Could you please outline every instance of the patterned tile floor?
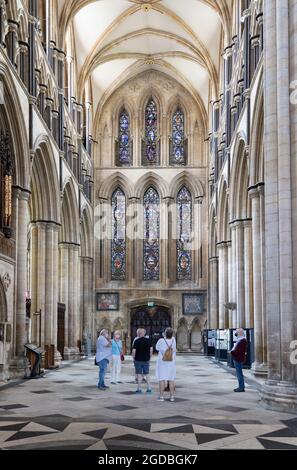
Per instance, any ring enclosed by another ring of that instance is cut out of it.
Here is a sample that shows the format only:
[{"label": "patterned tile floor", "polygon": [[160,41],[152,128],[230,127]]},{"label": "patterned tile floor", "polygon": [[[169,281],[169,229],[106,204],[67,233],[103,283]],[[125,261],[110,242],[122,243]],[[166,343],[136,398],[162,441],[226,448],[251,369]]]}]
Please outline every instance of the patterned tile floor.
[{"label": "patterned tile floor", "polygon": [[[0,449],[54,449],[117,450],[152,449],[156,450],[249,449],[297,449],[297,415],[266,411],[259,404],[258,392],[253,382],[248,383],[245,394],[234,394],[233,389],[236,385],[235,376],[207,358],[184,355],[177,358],[177,401],[171,404],[168,400],[163,403],[158,402],[157,382],[153,380],[153,395],[134,395],[132,359],[128,357],[123,367],[122,384],[115,385],[105,392],[100,391],[96,388],[98,368],[93,365],[93,358],[52,372],[47,372],[45,377],[35,380],[24,381],[12,386],[0,387]],[[154,377],[155,359],[152,366],[152,377]]]}]

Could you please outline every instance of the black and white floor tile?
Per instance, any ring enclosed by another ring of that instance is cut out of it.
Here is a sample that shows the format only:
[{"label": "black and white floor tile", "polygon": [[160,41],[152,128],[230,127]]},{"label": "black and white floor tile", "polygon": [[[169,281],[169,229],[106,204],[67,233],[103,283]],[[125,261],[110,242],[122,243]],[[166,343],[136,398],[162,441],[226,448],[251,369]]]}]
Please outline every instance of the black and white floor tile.
[{"label": "black and white floor tile", "polygon": [[[22,382],[12,387],[0,387],[0,449],[13,450],[49,449],[72,450],[158,450],[249,449],[297,449],[297,416],[265,410],[259,404],[258,390],[248,383],[245,394],[234,394],[233,389],[236,385],[235,378],[225,370],[215,365],[208,358],[189,356],[178,356],[177,365],[177,398],[175,403],[157,401],[158,395],[157,383],[153,379],[153,395],[135,395],[132,361],[128,358],[123,366],[122,377],[123,384],[111,386],[107,391],[99,391],[96,385],[98,370],[91,359],[56,371],[48,372],[43,379]],[[154,364],[151,371],[154,378]]]}]

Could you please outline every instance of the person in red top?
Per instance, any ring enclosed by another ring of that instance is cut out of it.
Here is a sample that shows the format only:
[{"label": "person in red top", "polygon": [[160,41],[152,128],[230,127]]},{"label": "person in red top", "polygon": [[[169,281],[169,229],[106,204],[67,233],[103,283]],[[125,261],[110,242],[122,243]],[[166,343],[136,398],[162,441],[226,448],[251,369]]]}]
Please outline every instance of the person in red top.
[{"label": "person in red top", "polygon": [[244,330],[240,328],[236,330],[235,336],[237,336],[237,341],[233,348],[230,352],[231,356],[232,356],[236,371],[238,382],[238,388],[234,389],[234,392],[245,392],[245,385],[243,373],[243,365],[246,361],[247,351],[247,345],[248,347],[247,341],[245,337]]}]

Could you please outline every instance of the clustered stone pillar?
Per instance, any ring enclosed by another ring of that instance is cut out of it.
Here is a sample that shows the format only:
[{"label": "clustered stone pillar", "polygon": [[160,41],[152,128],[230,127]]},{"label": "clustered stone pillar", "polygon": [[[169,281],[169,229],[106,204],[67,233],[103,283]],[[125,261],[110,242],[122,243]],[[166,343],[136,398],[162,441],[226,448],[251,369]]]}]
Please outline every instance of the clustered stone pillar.
[{"label": "clustered stone pillar", "polygon": [[[15,342],[15,354],[16,360],[20,359],[22,363],[19,364],[19,368],[23,368],[24,346],[27,341],[26,334],[26,304],[25,302],[27,286],[27,233],[24,227],[27,227],[28,221],[28,202],[30,195],[28,191],[24,191],[20,189],[14,189],[14,195],[16,200],[17,218],[16,216],[17,224],[16,232],[17,248],[17,267],[16,304],[16,308],[15,329],[16,333]],[[16,366],[18,369],[18,364]]]},{"label": "clustered stone pillar", "polygon": [[80,267],[79,258],[79,246],[72,243],[59,243],[60,261],[60,302],[66,305],[65,317],[65,342],[64,359],[75,359],[79,357],[78,341],[82,339],[81,325],[79,317],[79,306],[80,278],[79,271]]},{"label": "clustered stone pillar", "polygon": [[264,131],[265,205],[265,228],[268,235],[266,241],[266,296],[268,363],[269,369],[267,382],[263,386],[261,394],[262,403],[267,406],[289,411],[297,411],[297,368],[292,358],[292,345],[297,336],[296,305],[296,259],[293,255],[296,250],[296,235],[294,229],[295,221],[292,217],[292,204],[295,209],[295,169],[294,150],[296,150],[296,120],[297,114],[296,105],[290,107],[290,82],[296,78],[297,64],[295,47],[296,43],[296,1],[281,0],[264,1],[264,34],[265,38],[264,83]]},{"label": "clustered stone pillar", "polygon": [[228,302],[228,245],[226,241],[218,243],[217,247],[219,256],[219,328],[221,329],[228,328],[228,320],[226,308],[225,304]]},{"label": "clustered stone pillar", "polygon": [[264,282],[265,256],[262,238],[264,235],[264,217],[263,204],[260,203],[263,199],[263,184],[249,189],[249,196],[251,200],[252,220],[252,242],[253,274],[253,293],[254,315],[254,342],[255,360],[253,364],[252,369],[255,375],[267,375],[267,348],[265,308],[264,298],[265,290]]},{"label": "clustered stone pillar", "polygon": [[209,294],[210,298],[209,307],[209,328],[213,329],[217,329],[219,325],[218,318],[218,258],[219,257],[215,256],[209,259]]},{"label": "clustered stone pillar", "polygon": [[[31,301],[32,323],[31,329],[32,333],[32,341],[37,344],[42,346],[46,345],[55,347],[56,361],[59,360],[56,349],[57,345],[57,316],[58,294],[57,286],[58,272],[58,237],[59,225],[54,222],[48,222],[38,221],[31,224],[31,283],[32,297]],[[35,314],[40,312],[41,316]]]}]

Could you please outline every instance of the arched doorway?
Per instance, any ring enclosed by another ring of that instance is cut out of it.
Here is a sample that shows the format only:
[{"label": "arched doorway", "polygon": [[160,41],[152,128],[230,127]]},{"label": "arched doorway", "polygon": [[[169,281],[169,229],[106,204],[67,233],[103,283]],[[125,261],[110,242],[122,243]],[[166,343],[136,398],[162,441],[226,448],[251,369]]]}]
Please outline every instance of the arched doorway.
[{"label": "arched doorway", "polygon": [[162,334],[167,327],[171,327],[172,323],[170,309],[166,307],[161,306],[157,306],[153,308],[150,308],[146,306],[141,306],[132,309],[131,316],[131,346],[133,341],[136,336],[137,329],[141,328],[145,328],[147,333],[151,340],[155,352],[155,347],[158,340],[161,338]]}]

